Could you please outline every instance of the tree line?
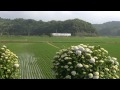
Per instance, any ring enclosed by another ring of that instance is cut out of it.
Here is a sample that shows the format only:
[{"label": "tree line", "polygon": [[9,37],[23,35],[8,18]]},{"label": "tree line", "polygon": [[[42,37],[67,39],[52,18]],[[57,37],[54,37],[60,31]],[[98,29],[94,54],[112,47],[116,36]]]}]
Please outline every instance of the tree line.
[{"label": "tree line", "polygon": [[98,34],[98,35],[103,36],[120,36],[120,21],[109,21],[111,22],[107,22],[102,24],[93,24],[94,28],[95,27]]},{"label": "tree line", "polygon": [[0,36],[5,35],[23,35],[28,36],[37,35],[41,36],[39,35],[50,35],[52,33],[71,33],[73,37],[74,36],[91,36],[96,35],[96,30],[92,25],[91,23],[78,19],[70,19],[63,21],[57,21],[53,20],[46,22],[41,20],[37,21],[32,19],[28,19],[18,18],[11,20],[13,19],[6,19],[0,18]]}]

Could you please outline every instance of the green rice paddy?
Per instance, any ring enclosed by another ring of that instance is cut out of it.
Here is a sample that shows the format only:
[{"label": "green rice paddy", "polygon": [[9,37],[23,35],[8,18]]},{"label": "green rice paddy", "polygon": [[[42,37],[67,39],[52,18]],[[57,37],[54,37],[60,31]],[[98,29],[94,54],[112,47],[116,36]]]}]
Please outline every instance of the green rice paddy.
[{"label": "green rice paddy", "polygon": [[12,51],[18,55],[19,59],[20,66],[21,70],[20,71],[21,75],[21,79],[53,79],[55,78],[53,74],[51,69],[52,67],[52,61],[54,56],[56,52],[60,50],[60,49],[67,48],[73,45],[84,44],[95,45],[99,45],[107,50],[109,50],[108,51],[111,57],[112,56],[118,58],[119,63],[120,61],[120,37],[45,37],[33,36],[29,37],[25,36],[2,36],[4,37],[0,37],[0,46],[5,45]]}]

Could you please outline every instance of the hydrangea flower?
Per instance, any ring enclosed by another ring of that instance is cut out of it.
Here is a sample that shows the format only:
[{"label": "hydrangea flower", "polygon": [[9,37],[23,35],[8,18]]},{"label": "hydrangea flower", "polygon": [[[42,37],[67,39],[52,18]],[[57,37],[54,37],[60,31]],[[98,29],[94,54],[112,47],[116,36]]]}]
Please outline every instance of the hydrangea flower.
[{"label": "hydrangea flower", "polygon": [[93,79],[99,79],[99,76],[93,76]]},{"label": "hydrangea flower", "polygon": [[88,74],[89,78],[93,78],[93,74],[91,73]]},{"label": "hydrangea flower", "polygon": [[76,75],[76,71],[72,71],[71,73],[74,77]]},{"label": "hydrangea flower", "polygon": [[67,79],[71,79],[71,77],[72,76],[68,75],[64,78]]},{"label": "hydrangea flower", "polygon": [[68,65],[66,65],[63,67],[67,69],[68,67]]},{"label": "hydrangea flower", "polygon": [[80,51],[84,51],[85,50],[82,46],[78,45],[78,47]]},{"label": "hydrangea flower", "polygon": [[[103,48],[100,47],[100,45],[96,46],[95,46],[80,44],[81,45],[73,46],[72,46],[67,49],[63,49],[57,52],[54,58],[53,65],[54,65],[52,69],[58,75],[55,75],[57,79],[118,79],[119,77],[119,63],[115,57],[111,57],[108,52],[108,51]],[[1,57],[5,55],[3,53]]]},{"label": "hydrangea flower", "polygon": [[14,64],[14,65],[17,69],[19,66],[19,64]]},{"label": "hydrangea flower", "polygon": [[82,52],[79,50],[77,50],[76,53],[79,57],[80,56]]},{"label": "hydrangea flower", "polygon": [[68,65],[71,65],[72,63],[73,62],[68,62]]},{"label": "hydrangea flower", "polygon": [[3,45],[0,49],[0,79],[19,79],[20,78],[20,74],[19,70],[20,68],[19,69],[20,65],[18,62],[18,56],[12,52],[6,47],[8,46]]},{"label": "hydrangea flower", "polygon": [[99,76],[99,72],[95,72],[93,73],[95,76]]},{"label": "hydrangea flower", "polygon": [[84,65],[84,66],[86,69],[89,68],[89,65]]},{"label": "hydrangea flower", "polygon": [[95,63],[95,59],[93,58],[91,58],[89,62],[91,63]]},{"label": "hydrangea flower", "polygon": [[79,68],[80,68],[84,66],[80,63],[78,63],[77,66]]}]

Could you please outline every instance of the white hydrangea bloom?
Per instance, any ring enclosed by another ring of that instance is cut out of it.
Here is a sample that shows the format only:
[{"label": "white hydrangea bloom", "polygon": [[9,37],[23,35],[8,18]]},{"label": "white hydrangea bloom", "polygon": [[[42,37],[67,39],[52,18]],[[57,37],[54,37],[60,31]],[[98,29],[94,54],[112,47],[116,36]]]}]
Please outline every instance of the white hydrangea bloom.
[{"label": "white hydrangea bloom", "polygon": [[76,75],[76,71],[72,71],[71,73],[74,77]]},{"label": "white hydrangea bloom", "polygon": [[[80,70],[80,74],[81,72],[85,78],[85,79],[90,78],[94,79],[105,78],[119,78],[119,76],[114,76],[116,75],[115,74],[117,75],[118,69],[119,71],[118,65],[119,67],[119,62],[116,60],[118,59],[110,56],[108,56],[108,51],[103,48],[100,48],[100,46],[97,47],[81,44],[77,46],[72,46],[69,48],[65,50],[67,51],[61,51],[61,54],[57,53],[55,53],[59,55],[59,57],[54,60],[58,61],[54,63],[56,63],[57,68],[54,69],[58,69],[59,74],[61,77],[59,78],[70,79],[73,77],[71,76],[76,76],[78,75],[79,77],[79,73],[75,70]],[[59,65],[58,63],[62,61],[63,59],[63,66],[61,62],[60,65],[60,67],[62,67],[59,69],[58,65]],[[63,77],[61,73],[66,73],[67,75]],[[106,67],[107,61],[111,63],[108,63],[108,67],[107,65]],[[74,55],[78,57],[75,57],[76,60],[74,60]],[[97,67],[97,65],[100,65],[101,68]],[[63,71],[65,68],[66,72],[62,71],[63,68]],[[8,53],[7,51],[5,54]],[[112,66],[111,64],[112,62]],[[61,72],[60,70],[60,69],[61,69]],[[80,56],[82,57],[79,57]],[[83,62],[80,62],[81,61]]]},{"label": "white hydrangea bloom", "polygon": [[90,69],[90,73],[91,72],[94,70]]},{"label": "white hydrangea bloom", "polygon": [[92,53],[92,51],[88,48],[87,48],[83,51],[87,53]]},{"label": "white hydrangea bloom", "polygon": [[102,60],[98,61],[101,63],[104,63],[104,61]]},{"label": "white hydrangea bloom", "polygon": [[83,46],[85,44],[80,44],[80,46]]},{"label": "white hydrangea bloom", "polygon": [[63,58],[67,56],[66,52],[65,54],[61,55],[61,58]]},{"label": "white hydrangea bloom", "polygon": [[84,51],[85,50],[82,46],[78,45],[78,47],[80,51]]},{"label": "white hydrangea bloom", "polygon": [[118,67],[116,70],[117,71],[119,71]]},{"label": "white hydrangea bloom", "polygon": [[93,79],[99,79],[99,76],[93,76]]},{"label": "white hydrangea bloom", "polygon": [[91,54],[85,53],[86,55],[86,57],[90,59],[91,58]]},{"label": "white hydrangea bloom", "polygon": [[118,65],[115,65],[114,68],[115,69],[117,70],[118,69]]},{"label": "white hydrangea bloom", "polygon": [[93,78],[93,74],[91,73],[88,74],[89,78]]},{"label": "white hydrangea bloom", "polygon": [[59,55],[60,53],[61,52],[57,52],[55,53]]},{"label": "white hydrangea bloom", "polygon": [[116,79],[114,76],[113,79]]},{"label": "white hydrangea bloom", "polygon": [[66,57],[63,59],[67,60],[70,58]]},{"label": "white hydrangea bloom", "polygon": [[106,49],[102,48],[100,49],[103,51]]},{"label": "white hydrangea bloom", "polygon": [[87,46],[89,47],[87,48],[94,49],[94,46]]},{"label": "white hydrangea bloom", "polygon": [[73,47],[74,50],[78,50],[79,48],[76,46]]},{"label": "white hydrangea bloom", "polygon": [[10,69],[6,70],[9,72],[10,72]]},{"label": "white hydrangea bloom", "polygon": [[119,79],[119,76],[117,75],[114,76],[118,79]]},{"label": "white hydrangea bloom", "polygon": [[99,52],[101,52],[100,48],[98,51]]},{"label": "white hydrangea bloom", "polygon": [[14,65],[17,69],[19,66],[19,64],[14,64]]},{"label": "white hydrangea bloom", "polygon": [[68,62],[69,65],[73,64],[71,63],[73,62]]},{"label": "white hydrangea bloom", "polygon": [[68,71],[70,71],[69,67],[67,70]]},{"label": "white hydrangea bloom", "polygon": [[109,71],[109,69],[107,68],[104,69],[107,71]]},{"label": "white hydrangea bloom", "polygon": [[77,66],[79,68],[80,68],[84,66],[80,63],[78,63]]},{"label": "white hydrangea bloom", "polygon": [[101,71],[100,74],[104,75],[104,72]]},{"label": "white hydrangea bloom", "polygon": [[114,60],[110,60],[111,63],[114,64]]},{"label": "white hydrangea bloom", "polygon": [[108,54],[108,51],[106,50],[103,51]]},{"label": "white hydrangea bloom", "polygon": [[88,65],[84,65],[84,66],[86,69],[90,67]]},{"label": "white hydrangea bloom", "polygon": [[85,48],[87,48],[87,45],[81,45]]},{"label": "white hydrangea bloom", "polygon": [[1,50],[5,50],[5,48],[1,48]]},{"label": "white hydrangea bloom", "polygon": [[8,57],[5,57],[5,59],[8,59]]},{"label": "white hydrangea bloom", "polygon": [[94,72],[94,74],[93,72],[94,76],[99,76],[99,72]]},{"label": "white hydrangea bloom", "polygon": [[10,60],[7,60],[7,62],[10,62]]},{"label": "white hydrangea bloom", "polygon": [[112,66],[112,68],[117,70],[118,68],[118,66],[116,65],[114,66]]},{"label": "white hydrangea bloom", "polygon": [[116,74],[116,70],[112,70],[114,74],[115,72]]},{"label": "white hydrangea bloom", "polygon": [[98,59],[99,58],[95,56],[94,59]]},{"label": "white hydrangea bloom", "polygon": [[95,63],[95,59],[93,58],[92,58],[88,61],[91,63]]},{"label": "white hydrangea bloom", "polygon": [[3,48],[7,48],[4,44],[3,47]]},{"label": "white hydrangea bloom", "polygon": [[114,63],[117,65],[119,65],[119,62],[115,61]]},{"label": "white hydrangea bloom", "polygon": [[67,69],[68,67],[68,65],[66,65],[63,67]]},{"label": "white hydrangea bloom", "polygon": [[74,53],[72,51],[68,51],[69,54]]},{"label": "white hydrangea bloom", "polygon": [[77,50],[76,53],[79,57],[80,56],[82,52],[79,50]]},{"label": "white hydrangea bloom", "polygon": [[71,77],[72,76],[68,75],[64,78],[67,79],[71,79]]},{"label": "white hydrangea bloom", "polygon": [[86,72],[83,72],[83,74],[86,74]]},{"label": "white hydrangea bloom", "polygon": [[71,46],[71,50],[74,50],[74,46]]},{"label": "white hydrangea bloom", "polygon": [[55,55],[54,58],[55,59],[59,57],[58,55]]},{"label": "white hydrangea bloom", "polygon": [[101,74],[100,77],[101,77],[105,76]]},{"label": "white hydrangea bloom", "polygon": [[2,53],[2,56],[5,56],[5,53]]},{"label": "white hydrangea bloom", "polygon": [[112,59],[116,61],[117,59],[118,58],[112,57]]}]

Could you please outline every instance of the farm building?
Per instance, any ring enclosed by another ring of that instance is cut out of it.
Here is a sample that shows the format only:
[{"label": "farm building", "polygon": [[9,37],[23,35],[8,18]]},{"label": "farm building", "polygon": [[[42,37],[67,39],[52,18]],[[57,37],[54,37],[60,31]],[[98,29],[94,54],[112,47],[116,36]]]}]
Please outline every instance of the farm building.
[{"label": "farm building", "polygon": [[71,33],[51,33],[52,36],[71,36]]}]

